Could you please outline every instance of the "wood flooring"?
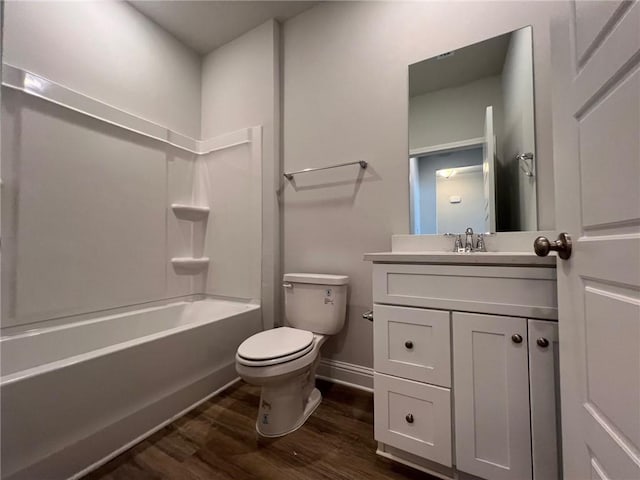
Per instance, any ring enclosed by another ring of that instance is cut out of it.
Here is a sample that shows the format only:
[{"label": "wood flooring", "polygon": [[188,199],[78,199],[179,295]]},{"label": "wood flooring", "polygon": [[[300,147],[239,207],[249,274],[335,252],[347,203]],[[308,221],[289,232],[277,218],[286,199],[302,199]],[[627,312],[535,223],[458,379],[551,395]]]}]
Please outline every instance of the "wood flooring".
[{"label": "wood flooring", "polygon": [[260,389],[241,382],[200,406],[88,475],[85,480],[246,480],[260,479],[277,480],[356,479],[435,480],[430,476],[375,455],[376,443],[373,437],[373,398],[371,394],[339,385],[319,381],[318,385],[323,395],[323,401],[316,411],[298,431],[277,439],[258,438],[255,426]]}]

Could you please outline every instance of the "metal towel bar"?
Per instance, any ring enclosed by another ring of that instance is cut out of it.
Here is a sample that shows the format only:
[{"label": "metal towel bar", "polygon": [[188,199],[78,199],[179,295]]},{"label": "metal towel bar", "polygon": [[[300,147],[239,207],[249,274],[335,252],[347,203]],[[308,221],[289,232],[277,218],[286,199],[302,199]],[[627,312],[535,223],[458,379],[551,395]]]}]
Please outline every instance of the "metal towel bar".
[{"label": "metal towel bar", "polygon": [[289,180],[292,180],[294,175],[302,173],[306,173],[311,172],[335,168],[359,164],[362,169],[366,169],[368,164],[366,161],[353,161],[355,162],[350,162],[334,165],[324,167],[308,168],[302,170],[291,172],[284,173],[283,176]]}]

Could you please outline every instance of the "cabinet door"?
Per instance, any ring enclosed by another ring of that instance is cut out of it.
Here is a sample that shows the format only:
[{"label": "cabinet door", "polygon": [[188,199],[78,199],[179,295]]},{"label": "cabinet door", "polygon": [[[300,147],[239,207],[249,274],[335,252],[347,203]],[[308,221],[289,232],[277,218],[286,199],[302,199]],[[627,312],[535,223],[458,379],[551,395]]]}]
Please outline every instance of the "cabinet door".
[{"label": "cabinet door", "polygon": [[402,450],[449,467],[452,467],[452,446],[451,405],[450,390],[413,381],[375,373],[374,378],[374,418],[375,439],[379,441]]},{"label": "cabinet door", "polygon": [[452,316],[453,328],[454,395],[457,469],[484,478],[495,480],[531,479],[531,453],[527,335],[527,320],[522,318],[460,313],[454,312]]},{"label": "cabinet door", "polygon": [[450,329],[449,312],[415,308],[374,305],[374,370],[379,372],[447,387],[451,387],[451,376]]},{"label": "cabinet door", "polygon": [[556,480],[561,478],[559,447],[560,424],[558,358],[558,326],[556,322],[552,322],[537,320],[528,320],[530,390],[533,469],[534,480]]}]

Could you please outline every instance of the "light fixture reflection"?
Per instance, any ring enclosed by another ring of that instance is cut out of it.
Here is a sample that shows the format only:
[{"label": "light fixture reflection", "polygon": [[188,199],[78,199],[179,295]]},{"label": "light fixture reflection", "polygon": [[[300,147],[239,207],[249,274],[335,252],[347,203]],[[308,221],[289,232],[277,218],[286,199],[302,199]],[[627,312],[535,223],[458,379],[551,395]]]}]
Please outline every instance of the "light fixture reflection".
[{"label": "light fixture reflection", "polygon": [[457,173],[455,168],[451,168],[449,169],[442,169],[437,171],[436,173],[437,175],[448,179],[449,178],[453,177]]}]

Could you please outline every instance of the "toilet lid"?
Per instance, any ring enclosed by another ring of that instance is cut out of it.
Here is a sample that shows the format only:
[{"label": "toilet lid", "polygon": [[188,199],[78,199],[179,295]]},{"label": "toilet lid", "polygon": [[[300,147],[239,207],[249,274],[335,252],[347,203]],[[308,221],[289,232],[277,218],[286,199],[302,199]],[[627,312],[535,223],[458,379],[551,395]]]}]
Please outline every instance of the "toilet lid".
[{"label": "toilet lid", "polygon": [[255,334],[243,342],[239,347],[237,352],[239,356],[247,360],[260,361],[276,359],[282,357],[287,357],[299,352],[306,350],[311,346],[314,337],[312,332],[288,327],[280,327]]}]

